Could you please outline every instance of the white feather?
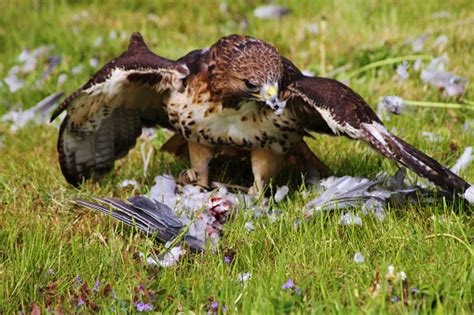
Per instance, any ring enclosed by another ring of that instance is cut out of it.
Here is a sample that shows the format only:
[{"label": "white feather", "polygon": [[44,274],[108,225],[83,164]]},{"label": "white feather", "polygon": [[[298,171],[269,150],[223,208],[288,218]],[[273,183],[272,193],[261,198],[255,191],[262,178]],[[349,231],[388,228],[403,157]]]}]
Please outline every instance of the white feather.
[{"label": "white feather", "polygon": [[373,123],[363,123],[362,126],[363,126],[369,131],[371,135],[377,139],[381,144],[385,146],[387,144],[384,138],[384,134],[385,136],[389,135],[389,134],[385,127],[379,123],[375,122],[371,122]]},{"label": "white feather", "polygon": [[96,84],[85,90],[86,93],[92,96],[105,95],[109,98],[114,96],[122,92],[123,87],[127,82],[127,76],[132,72],[118,68],[112,70],[110,77],[103,82]]}]

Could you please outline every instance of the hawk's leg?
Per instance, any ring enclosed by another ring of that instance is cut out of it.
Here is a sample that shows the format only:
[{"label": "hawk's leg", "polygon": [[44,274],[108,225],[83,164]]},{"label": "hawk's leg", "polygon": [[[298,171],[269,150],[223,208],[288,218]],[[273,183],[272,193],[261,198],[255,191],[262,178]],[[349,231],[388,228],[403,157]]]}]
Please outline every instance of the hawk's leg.
[{"label": "hawk's leg", "polygon": [[276,176],[279,172],[283,164],[284,159],[284,155],[279,154],[263,149],[256,149],[251,152],[251,158],[252,170],[254,177],[254,182],[253,186],[249,190],[249,194],[262,193],[265,185],[271,179]]},{"label": "hawk's leg", "polygon": [[306,172],[309,180],[315,177],[322,178],[326,178],[331,174],[331,170],[315,155],[304,141],[298,143],[293,145],[288,154],[287,164],[295,167],[302,171]]},{"label": "hawk's leg", "polygon": [[191,166],[197,174],[197,184],[208,188],[209,172],[209,163],[214,156],[214,149],[210,147],[194,142],[188,141],[188,149],[190,158]]}]

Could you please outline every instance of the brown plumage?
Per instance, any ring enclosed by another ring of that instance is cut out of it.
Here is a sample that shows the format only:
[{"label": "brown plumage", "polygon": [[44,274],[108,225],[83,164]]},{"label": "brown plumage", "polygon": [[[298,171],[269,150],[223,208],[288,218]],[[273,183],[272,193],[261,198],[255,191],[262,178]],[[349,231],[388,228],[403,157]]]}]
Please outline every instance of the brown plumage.
[{"label": "brown plumage", "polygon": [[388,132],[379,119],[362,97],[346,86],[334,80],[304,76],[292,62],[280,55],[274,47],[260,40],[246,36],[232,35],[222,38],[208,49],[196,50],[175,61],[159,57],[149,50],[140,34],[134,33],[126,52],[103,67],[81,88],[64,101],[54,113],[52,119],[67,109],[67,114],[61,125],[58,142],[58,149],[61,168],[68,182],[75,186],[95,173],[113,169],[114,161],[124,156],[134,146],[143,126],[158,126],[175,131],[175,136],[164,146],[165,150],[180,154],[188,153],[201,185],[208,185],[208,164],[217,152],[234,155],[246,152],[250,155],[255,182],[253,189],[261,191],[266,183],[277,174],[286,161],[302,161],[310,164],[321,173],[327,170],[305,144],[303,138],[310,131],[343,136],[364,141],[381,154],[404,165],[448,191],[462,192],[471,186],[434,160]]}]

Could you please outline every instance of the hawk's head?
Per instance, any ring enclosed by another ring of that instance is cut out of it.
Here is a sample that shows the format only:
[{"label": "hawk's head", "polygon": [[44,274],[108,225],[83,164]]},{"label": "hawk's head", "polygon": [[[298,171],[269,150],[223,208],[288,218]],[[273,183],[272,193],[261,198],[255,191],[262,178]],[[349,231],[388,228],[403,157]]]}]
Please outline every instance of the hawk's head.
[{"label": "hawk's head", "polygon": [[225,98],[248,99],[264,102],[278,112],[283,109],[285,103],[278,99],[278,89],[283,73],[283,66],[281,58],[277,51],[273,46],[252,37],[236,35],[231,35],[222,38],[210,48],[210,59],[209,63],[210,83],[212,92]]}]

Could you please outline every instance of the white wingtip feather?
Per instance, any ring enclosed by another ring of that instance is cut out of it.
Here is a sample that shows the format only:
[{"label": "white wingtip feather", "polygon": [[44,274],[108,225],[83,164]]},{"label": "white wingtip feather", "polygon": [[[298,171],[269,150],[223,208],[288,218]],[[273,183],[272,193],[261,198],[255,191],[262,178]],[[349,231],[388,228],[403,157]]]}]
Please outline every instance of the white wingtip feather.
[{"label": "white wingtip feather", "polygon": [[472,184],[465,192],[463,196],[470,204],[474,204],[474,187]]}]

